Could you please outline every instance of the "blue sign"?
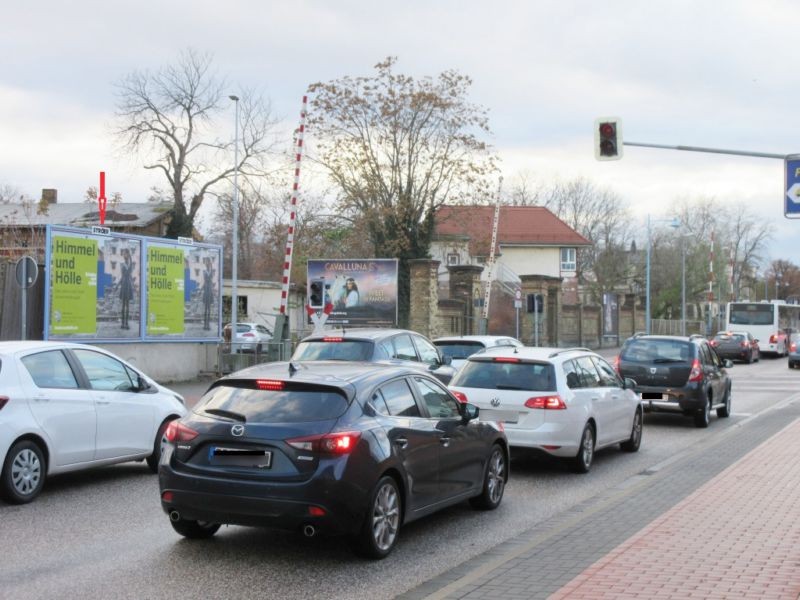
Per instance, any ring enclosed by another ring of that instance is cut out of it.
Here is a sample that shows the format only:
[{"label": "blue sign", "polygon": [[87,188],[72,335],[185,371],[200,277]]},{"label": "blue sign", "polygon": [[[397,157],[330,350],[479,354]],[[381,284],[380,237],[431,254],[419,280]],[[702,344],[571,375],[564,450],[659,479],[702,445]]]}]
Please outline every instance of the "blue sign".
[{"label": "blue sign", "polygon": [[785,179],[784,214],[786,218],[800,218],[800,155],[791,155],[786,157],[785,162]]}]

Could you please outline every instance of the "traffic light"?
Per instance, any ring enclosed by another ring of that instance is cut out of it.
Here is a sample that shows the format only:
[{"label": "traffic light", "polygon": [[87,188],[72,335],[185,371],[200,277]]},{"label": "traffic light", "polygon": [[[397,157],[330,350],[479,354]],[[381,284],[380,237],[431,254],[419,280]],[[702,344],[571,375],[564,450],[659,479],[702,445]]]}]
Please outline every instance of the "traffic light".
[{"label": "traffic light", "polygon": [[595,156],[597,160],[619,160],[623,155],[622,128],[621,120],[616,117],[607,117],[595,119],[594,138],[594,142]]},{"label": "traffic light", "polygon": [[309,291],[308,304],[313,309],[324,309],[324,281],[321,279],[313,279],[309,285]]}]

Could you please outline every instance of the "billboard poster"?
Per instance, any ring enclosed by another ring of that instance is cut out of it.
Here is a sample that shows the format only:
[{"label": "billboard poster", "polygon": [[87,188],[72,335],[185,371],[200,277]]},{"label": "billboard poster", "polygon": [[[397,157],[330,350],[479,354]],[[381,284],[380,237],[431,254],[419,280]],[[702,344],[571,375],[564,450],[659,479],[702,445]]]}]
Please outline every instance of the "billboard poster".
[{"label": "billboard poster", "polygon": [[185,244],[163,240],[147,240],[146,245],[147,271],[146,338],[151,339],[186,339],[219,338],[221,334],[221,247],[202,244]]},{"label": "billboard poster", "polygon": [[146,331],[147,335],[155,335],[184,334],[184,253],[182,249],[169,246],[147,244],[147,294]]},{"label": "billboard poster", "polygon": [[604,293],[603,298],[603,336],[618,336],[618,325],[619,313],[618,296],[614,293]]},{"label": "billboard poster", "polygon": [[324,302],[333,304],[333,309],[327,320],[327,325],[336,326],[364,327],[369,326],[386,327],[395,326],[397,322],[397,291],[398,261],[394,259],[314,259],[308,261],[307,275],[310,289],[312,281],[321,283],[324,290]]},{"label": "billboard poster", "polygon": [[97,340],[134,339],[140,336],[141,241],[128,236],[110,236],[90,233],[86,230],[75,230],[52,228],[48,237],[47,271],[49,275],[46,332],[47,339],[90,339]]},{"label": "billboard poster", "polygon": [[105,231],[49,226],[47,236],[46,271],[49,275],[45,293],[45,339],[108,341],[218,341],[221,337],[221,246],[187,243]]}]

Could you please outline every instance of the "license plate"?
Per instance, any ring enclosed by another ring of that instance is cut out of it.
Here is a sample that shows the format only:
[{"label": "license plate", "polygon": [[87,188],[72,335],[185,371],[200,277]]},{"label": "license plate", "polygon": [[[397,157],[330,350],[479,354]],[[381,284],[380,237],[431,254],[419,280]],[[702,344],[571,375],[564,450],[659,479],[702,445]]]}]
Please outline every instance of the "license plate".
[{"label": "license plate", "polygon": [[216,466],[236,466],[265,469],[271,468],[272,458],[272,452],[267,450],[211,446],[209,453],[209,463]]},{"label": "license plate", "polygon": [[657,400],[668,399],[670,398],[659,393],[653,393],[643,392],[641,396],[643,400]]}]

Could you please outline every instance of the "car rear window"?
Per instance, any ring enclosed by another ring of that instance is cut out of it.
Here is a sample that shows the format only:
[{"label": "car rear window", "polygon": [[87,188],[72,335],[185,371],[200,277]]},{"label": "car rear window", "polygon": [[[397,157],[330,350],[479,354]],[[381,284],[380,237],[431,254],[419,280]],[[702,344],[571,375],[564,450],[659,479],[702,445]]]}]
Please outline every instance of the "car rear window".
[{"label": "car rear window", "polygon": [[633,362],[663,363],[676,362],[686,362],[693,359],[692,345],[689,341],[677,340],[645,339],[636,339],[628,342],[624,345],[620,355],[621,360]]},{"label": "car rear window", "polygon": [[449,342],[442,341],[438,342],[434,342],[444,356],[448,356],[454,359],[464,359],[481,350],[485,347],[482,343],[475,341],[459,341]]},{"label": "car rear window", "polygon": [[195,414],[206,416],[210,414],[226,412],[243,416],[248,423],[291,423],[320,421],[334,419],[342,415],[348,406],[348,402],[344,394],[332,388],[295,389],[275,391],[225,385],[220,385],[209,390],[194,409]]},{"label": "car rear window", "polygon": [[466,387],[486,389],[499,389],[533,391],[552,391],[556,389],[553,365],[547,363],[521,362],[502,362],[471,359],[464,366],[454,377],[450,385],[456,387]]}]

